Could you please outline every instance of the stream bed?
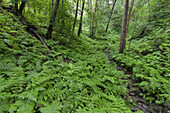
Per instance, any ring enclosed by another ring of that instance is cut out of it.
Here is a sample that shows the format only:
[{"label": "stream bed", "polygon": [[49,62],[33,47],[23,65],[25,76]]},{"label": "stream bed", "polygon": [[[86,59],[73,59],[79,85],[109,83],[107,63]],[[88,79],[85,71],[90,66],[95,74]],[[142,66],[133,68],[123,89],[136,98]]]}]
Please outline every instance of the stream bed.
[{"label": "stream bed", "polygon": [[[139,86],[134,83],[136,83],[138,82],[132,79],[133,73],[134,72],[127,71],[122,67],[118,65],[117,64],[116,70],[124,72],[125,75],[129,75],[131,77],[127,78],[129,79],[128,84],[128,93],[126,97],[122,97],[126,102],[129,107],[130,107],[131,111],[135,112],[139,110],[143,111],[145,113],[170,113],[170,110],[168,109],[169,105],[170,104],[165,102],[165,103],[161,105],[154,103],[150,103],[150,102],[145,100],[140,94],[142,93],[142,91]],[[115,60],[110,58],[107,49],[105,49],[104,52],[106,55],[106,56],[110,62],[111,63],[115,62]]]}]

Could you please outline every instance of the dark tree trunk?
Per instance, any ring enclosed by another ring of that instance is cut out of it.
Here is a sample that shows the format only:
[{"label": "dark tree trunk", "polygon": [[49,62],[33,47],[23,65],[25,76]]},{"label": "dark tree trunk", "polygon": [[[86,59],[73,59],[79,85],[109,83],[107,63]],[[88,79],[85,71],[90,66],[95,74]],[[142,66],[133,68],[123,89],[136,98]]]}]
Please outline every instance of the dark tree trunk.
[{"label": "dark tree trunk", "polygon": [[107,32],[110,21],[111,17],[113,13],[114,8],[116,1],[116,0],[115,1],[113,4],[111,12],[109,18],[109,20],[108,20],[105,32]]},{"label": "dark tree trunk", "polygon": [[148,22],[150,22],[150,1],[148,0]]},{"label": "dark tree trunk", "polygon": [[123,43],[126,43],[126,40],[128,29],[130,19],[132,10],[133,8],[134,0],[131,1],[131,6],[129,12],[128,19],[127,20],[126,31],[125,42]]},{"label": "dark tree trunk", "polygon": [[84,8],[85,0],[83,0],[82,9],[80,20],[79,28],[78,32],[78,36],[80,36],[80,34],[82,31],[82,21]]},{"label": "dark tree trunk", "polygon": [[15,15],[17,15],[18,11],[18,4],[16,0],[15,2]]},{"label": "dark tree trunk", "polygon": [[50,17],[50,22],[47,33],[46,34],[46,39],[51,39],[51,37],[53,29],[53,24],[55,20],[57,12],[57,10],[59,6],[59,0],[56,0],[55,6],[51,19]]},{"label": "dark tree trunk", "polygon": [[96,17],[95,13],[96,15],[97,5],[97,0],[96,0],[94,12],[92,19],[92,30],[91,37],[94,37],[94,28],[95,26],[94,25],[95,15]]},{"label": "dark tree trunk", "polygon": [[20,6],[19,11],[20,15],[22,15],[22,12],[25,7],[26,1],[27,0],[22,0],[22,2]]},{"label": "dark tree trunk", "polygon": [[124,13],[122,23],[121,34],[120,47],[120,51],[118,52],[122,53],[123,53],[123,52],[125,48],[125,42],[126,30],[127,20],[128,8],[129,0],[125,0]]},{"label": "dark tree trunk", "polygon": [[73,27],[72,32],[72,39],[74,36],[74,31],[76,23],[77,16],[78,8],[79,0],[77,0],[76,12],[75,15]]}]

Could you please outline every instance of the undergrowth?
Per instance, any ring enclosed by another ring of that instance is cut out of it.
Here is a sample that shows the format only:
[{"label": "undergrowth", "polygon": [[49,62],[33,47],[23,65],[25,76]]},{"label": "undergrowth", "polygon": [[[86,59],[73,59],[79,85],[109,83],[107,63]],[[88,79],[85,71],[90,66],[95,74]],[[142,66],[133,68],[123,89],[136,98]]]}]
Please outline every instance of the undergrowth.
[{"label": "undergrowth", "polygon": [[[162,28],[158,27],[155,27],[150,34],[139,39],[135,39],[128,41],[127,42],[126,49],[124,54],[119,54],[119,45],[120,39],[118,34],[116,38],[110,38],[110,43],[108,47],[110,54],[111,58],[115,60],[117,64],[123,67],[128,71],[133,72],[133,74],[132,78],[136,81],[137,81],[136,85],[138,85],[141,89],[143,91],[140,95],[150,102],[156,102],[157,104],[161,104],[166,103],[164,102],[170,103],[170,82],[169,84],[170,78],[170,63],[169,59],[170,55],[169,42],[169,35],[168,31],[169,27]],[[108,35],[102,38],[107,38],[111,37]],[[114,42],[113,46],[111,43],[113,43]],[[131,37],[133,36],[128,36]]]},{"label": "undergrowth", "polygon": [[[73,112],[78,113],[88,112],[92,113],[98,112],[102,113],[107,112],[111,113],[114,112],[131,112],[127,105],[126,107],[125,101],[120,97],[127,94],[127,83],[124,82],[127,80],[120,80],[127,77],[123,73],[115,70],[116,64],[110,64],[103,52],[105,46],[100,44],[97,40],[89,39],[86,35],[82,39],[78,39],[72,40],[73,39],[62,40],[68,37],[58,37],[58,41],[50,40],[45,42],[51,47],[51,51],[47,51],[47,49],[42,45],[40,41],[33,37],[25,31],[18,18],[9,13],[3,11],[3,13],[0,13],[1,20],[0,37],[0,62],[0,113],[8,112],[13,113],[32,113],[37,112],[46,113],[50,113],[54,112],[59,113],[67,113]],[[68,40],[72,43],[66,45],[66,44]]]}]

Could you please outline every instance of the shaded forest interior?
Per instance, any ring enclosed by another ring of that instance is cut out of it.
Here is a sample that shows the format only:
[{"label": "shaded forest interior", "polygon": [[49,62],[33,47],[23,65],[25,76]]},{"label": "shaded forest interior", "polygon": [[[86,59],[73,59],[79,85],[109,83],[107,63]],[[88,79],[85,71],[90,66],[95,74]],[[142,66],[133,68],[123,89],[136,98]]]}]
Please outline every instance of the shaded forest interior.
[{"label": "shaded forest interior", "polygon": [[104,0],[14,0],[0,0],[0,113],[129,113],[133,112],[140,113],[170,113],[170,34],[170,13],[169,9],[170,1],[166,0]]}]

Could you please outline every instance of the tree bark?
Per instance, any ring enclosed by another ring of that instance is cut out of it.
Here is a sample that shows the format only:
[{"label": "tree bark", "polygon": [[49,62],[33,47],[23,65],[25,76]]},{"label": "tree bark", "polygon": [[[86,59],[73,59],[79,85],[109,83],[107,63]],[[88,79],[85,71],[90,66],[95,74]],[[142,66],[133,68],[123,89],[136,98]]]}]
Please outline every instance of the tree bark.
[{"label": "tree bark", "polygon": [[127,20],[126,31],[125,42],[123,43],[126,43],[126,40],[128,29],[130,19],[132,10],[133,8],[134,0],[131,1],[131,6],[129,12],[128,19]]},{"label": "tree bark", "polygon": [[77,0],[76,11],[74,21],[72,32],[72,39],[74,36],[74,31],[76,23],[77,16],[78,8],[79,0]]},{"label": "tree bark", "polygon": [[125,48],[125,42],[126,30],[127,20],[128,8],[129,0],[125,0],[124,10],[124,14],[122,22],[121,34],[120,47],[120,51],[118,52],[122,53],[123,53],[123,52]]},{"label": "tree bark", "polygon": [[26,1],[27,0],[22,0],[22,2],[20,6],[19,11],[20,15],[22,15],[22,12],[25,7]]},{"label": "tree bark", "polygon": [[16,0],[15,2],[15,15],[17,15],[18,11],[18,4]]},{"label": "tree bark", "polygon": [[107,32],[110,21],[111,17],[113,13],[114,8],[116,1],[116,0],[115,1],[113,4],[112,8],[109,19],[107,23],[106,29],[105,32]]},{"label": "tree bark", "polygon": [[148,22],[150,22],[150,1],[148,0]]},{"label": "tree bark", "polygon": [[79,37],[82,31],[82,21],[84,8],[85,0],[83,0],[82,6],[82,10],[80,20],[79,28],[78,33],[78,35]]},{"label": "tree bark", "polygon": [[56,0],[55,6],[51,19],[50,17],[50,22],[47,33],[46,34],[46,39],[51,39],[51,37],[53,29],[53,24],[55,20],[57,12],[57,10],[59,6],[59,0]]}]

